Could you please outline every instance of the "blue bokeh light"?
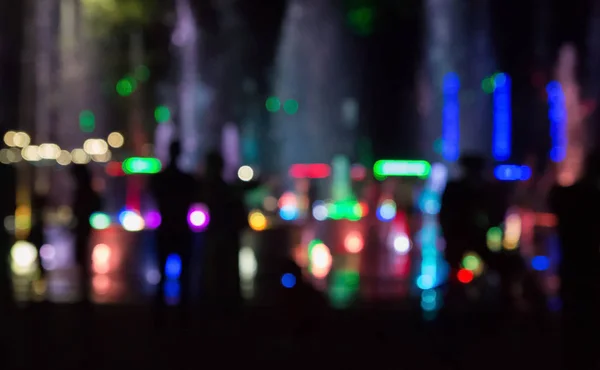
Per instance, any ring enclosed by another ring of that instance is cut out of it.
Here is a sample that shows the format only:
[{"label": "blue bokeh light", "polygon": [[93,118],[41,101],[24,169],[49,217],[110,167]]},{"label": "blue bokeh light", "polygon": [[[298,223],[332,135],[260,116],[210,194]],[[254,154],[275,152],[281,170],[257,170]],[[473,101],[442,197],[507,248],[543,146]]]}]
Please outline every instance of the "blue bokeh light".
[{"label": "blue bokeh light", "polygon": [[165,276],[169,279],[177,279],[181,276],[182,264],[180,256],[176,254],[170,254],[167,258],[165,265]]},{"label": "blue bokeh light", "polygon": [[280,217],[284,220],[286,221],[290,221],[294,220],[298,218],[299,211],[297,207],[295,206],[287,205],[280,208],[279,213]]},{"label": "blue bokeh light", "polygon": [[534,270],[539,271],[544,271],[548,270],[550,266],[550,262],[548,257],[544,256],[537,256],[532,259],[532,266]]},{"label": "blue bokeh light", "polygon": [[281,279],[281,283],[284,287],[289,289],[294,287],[296,284],[296,277],[291,273],[286,273],[282,275]]}]

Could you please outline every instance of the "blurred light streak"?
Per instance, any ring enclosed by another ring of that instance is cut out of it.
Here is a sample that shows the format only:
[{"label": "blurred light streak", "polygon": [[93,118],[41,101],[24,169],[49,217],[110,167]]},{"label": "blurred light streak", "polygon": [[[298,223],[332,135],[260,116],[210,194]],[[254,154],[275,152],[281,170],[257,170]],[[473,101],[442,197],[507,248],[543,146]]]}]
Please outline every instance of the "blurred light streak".
[{"label": "blurred light streak", "polygon": [[460,80],[457,74],[453,72],[449,72],[444,77],[442,88],[444,100],[442,112],[442,146],[443,144],[442,154],[445,159],[452,162],[458,159],[460,152],[460,109],[459,98]]},{"label": "blurred light streak", "polygon": [[552,81],[547,85],[546,90],[548,97],[548,102],[549,108],[548,115],[550,122],[550,132],[551,142],[550,159],[554,162],[560,162],[564,160],[566,156],[567,146],[567,127],[566,123],[567,119],[567,113],[565,103],[565,99],[562,88],[560,83],[556,81]]},{"label": "blurred light streak", "polygon": [[524,165],[512,165],[505,164],[499,165],[494,169],[494,174],[497,179],[503,181],[528,181],[531,177],[531,170],[528,166]]},{"label": "blurred light streak", "polygon": [[503,73],[495,74],[494,82],[495,86],[493,98],[494,102],[494,111],[493,150],[493,156],[498,161],[504,161],[509,159],[511,155],[512,115],[511,86],[512,82],[510,77]]}]

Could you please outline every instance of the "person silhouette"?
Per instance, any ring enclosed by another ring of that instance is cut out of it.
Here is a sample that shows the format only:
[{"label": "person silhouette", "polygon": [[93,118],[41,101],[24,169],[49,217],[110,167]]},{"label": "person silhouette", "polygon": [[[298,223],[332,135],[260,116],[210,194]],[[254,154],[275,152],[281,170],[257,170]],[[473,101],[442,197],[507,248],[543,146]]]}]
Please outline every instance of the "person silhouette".
[{"label": "person silhouette", "polygon": [[451,269],[449,298],[463,291],[456,280],[458,271],[461,267],[462,259],[467,252],[476,252],[486,264],[496,265],[489,251],[486,247],[486,236],[489,228],[500,225],[503,221],[507,208],[506,199],[498,187],[485,177],[486,162],[484,158],[474,155],[464,155],[460,160],[462,175],[459,179],[449,181],[442,196],[439,217],[440,226],[446,243],[445,257]]},{"label": "person silhouette", "polygon": [[91,272],[91,257],[89,247],[90,236],[92,229],[89,220],[90,216],[101,209],[101,201],[100,197],[94,190],[92,186],[92,176],[89,168],[85,165],[72,165],[72,172],[75,182],[75,189],[72,210],[76,220],[75,233],[75,259],[77,264],[80,269],[80,287],[82,294],[82,301],[89,304],[90,294]]},{"label": "person silhouette", "polygon": [[183,308],[189,305],[191,277],[191,253],[193,241],[193,233],[188,224],[187,215],[194,200],[197,184],[194,178],[180,170],[178,166],[178,161],[181,155],[181,146],[179,141],[173,141],[169,148],[169,162],[163,171],[153,176],[150,182],[151,189],[161,215],[162,221],[156,232],[158,259],[162,277],[155,299],[156,307],[160,310],[165,309],[165,300],[164,300],[166,280],[173,277],[166,276],[165,266],[170,255],[178,255],[181,262],[181,268],[178,279],[180,283],[180,303]]},{"label": "person silhouette", "polygon": [[223,312],[235,312],[241,303],[239,266],[238,262],[241,232],[247,225],[247,214],[242,197],[243,193],[226,183],[223,178],[224,160],[219,152],[214,151],[207,154],[206,159],[202,193],[203,202],[208,208],[210,216],[210,221],[206,231],[204,253],[204,292],[209,306]]},{"label": "person silhouette", "polygon": [[600,152],[594,152],[587,158],[583,177],[571,186],[563,187],[556,184],[550,192],[549,199],[550,206],[557,218],[557,230],[560,243],[561,260],[559,264],[560,286],[560,296],[562,304],[563,369],[590,369],[597,368],[596,342],[589,339],[598,334],[599,324],[597,313],[600,308],[598,293],[600,278],[600,234],[597,229],[600,224],[600,215],[596,210],[600,208]]}]

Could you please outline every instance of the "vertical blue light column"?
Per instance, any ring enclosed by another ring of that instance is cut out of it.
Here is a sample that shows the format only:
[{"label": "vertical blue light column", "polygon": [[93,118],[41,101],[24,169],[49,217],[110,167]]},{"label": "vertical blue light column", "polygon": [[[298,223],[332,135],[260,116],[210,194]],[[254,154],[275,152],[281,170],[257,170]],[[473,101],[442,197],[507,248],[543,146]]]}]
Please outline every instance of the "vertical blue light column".
[{"label": "vertical blue light column", "polygon": [[549,108],[548,115],[550,122],[550,134],[551,140],[550,159],[554,162],[560,162],[564,160],[566,156],[567,140],[567,127],[566,123],[567,119],[567,114],[564,94],[560,83],[556,81],[552,81],[547,85],[546,89],[548,97],[548,102]]},{"label": "vertical blue light column", "polygon": [[495,87],[493,96],[494,106],[494,115],[493,144],[492,149],[495,160],[500,161],[504,161],[509,159],[511,155],[512,116],[511,103],[511,81],[508,75],[500,73],[495,76],[494,81]]},{"label": "vertical blue light column", "polygon": [[445,75],[443,82],[443,94],[444,98],[442,114],[442,139],[443,143],[442,152],[443,158],[452,162],[458,160],[460,153],[460,112],[459,97],[460,81],[458,76],[455,72],[450,72]]}]

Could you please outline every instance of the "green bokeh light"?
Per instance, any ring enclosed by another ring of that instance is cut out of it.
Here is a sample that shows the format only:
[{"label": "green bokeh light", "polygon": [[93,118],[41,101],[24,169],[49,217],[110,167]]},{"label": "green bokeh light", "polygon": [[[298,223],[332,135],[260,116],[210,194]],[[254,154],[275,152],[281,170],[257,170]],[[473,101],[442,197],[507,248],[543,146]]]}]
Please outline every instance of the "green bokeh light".
[{"label": "green bokeh light", "polygon": [[143,157],[130,157],[123,161],[122,168],[125,173],[129,175],[134,174],[154,174],[160,172],[162,167],[161,162],[157,158]]},{"label": "green bokeh light", "polygon": [[488,77],[484,79],[483,80],[481,86],[483,91],[488,94],[494,93],[495,87],[494,77]]},{"label": "green bokeh light", "polygon": [[161,105],[156,108],[154,112],[154,116],[157,122],[160,123],[164,123],[168,122],[171,118],[171,114],[170,110],[167,106]]},{"label": "green bokeh light", "polygon": [[297,101],[293,99],[289,99],[287,100],[286,100],[283,106],[283,109],[287,114],[292,115],[296,113],[298,111],[299,105]]},{"label": "green bokeh light", "polygon": [[116,86],[116,90],[119,95],[122,96],[130,96],[135,90],[137,86],[137,82],[133,78],[129,77],[126,77],[120,80],[119,80]]},{"label": "green bokeh light", "polygon": [[95,117],[94,113],[88,110],[85,110],[79,113],[79,124],[81,131],[88,133],[90,133],[94,131],[95,127]]},{"label": "green bokeh light", "polygon": [[102,230],[106,229],[110,226],[111,222],[110,218],[107,214],[98,212],[99,213],[94,213],[91,215],[89,220],[92,227],[93,228],[97,230]]},{"label": "green bokeh light", "polygon": [[268,111],[272,113],[279,111],[281,108],[281,101],[276,97],[268,97],[265,104],[267,111]]}]

